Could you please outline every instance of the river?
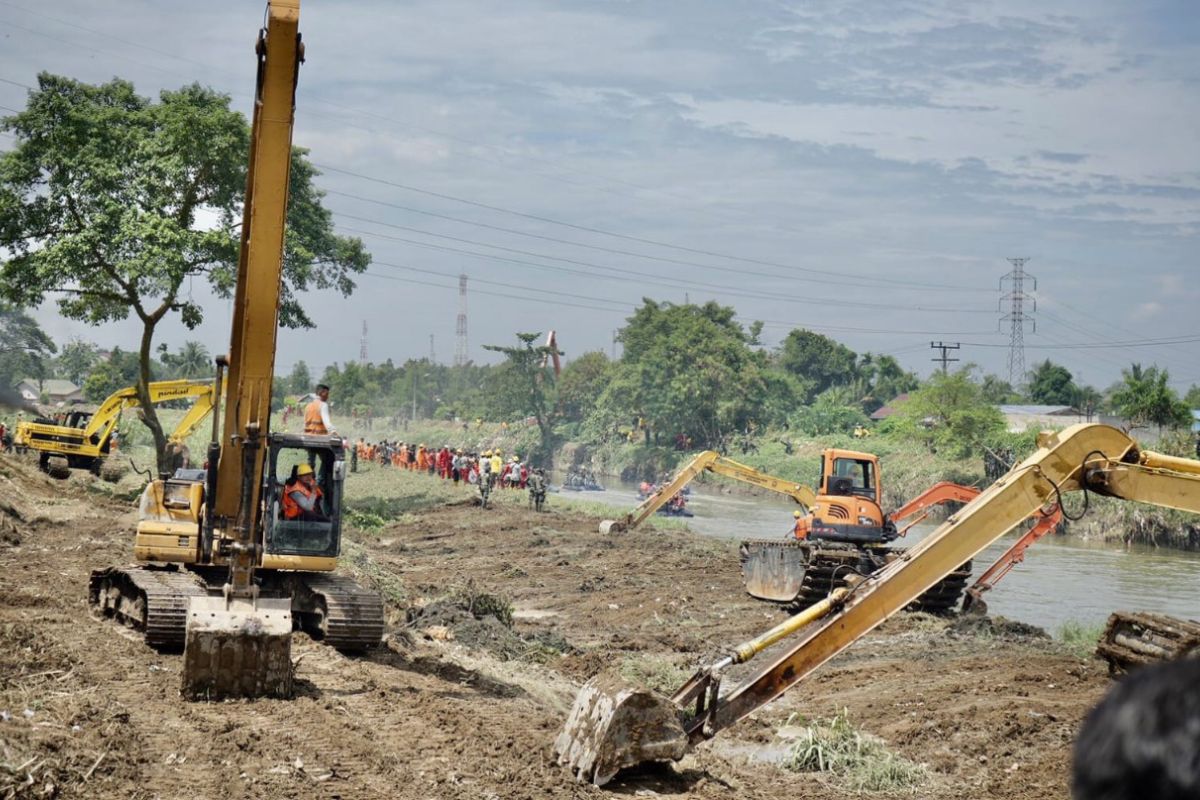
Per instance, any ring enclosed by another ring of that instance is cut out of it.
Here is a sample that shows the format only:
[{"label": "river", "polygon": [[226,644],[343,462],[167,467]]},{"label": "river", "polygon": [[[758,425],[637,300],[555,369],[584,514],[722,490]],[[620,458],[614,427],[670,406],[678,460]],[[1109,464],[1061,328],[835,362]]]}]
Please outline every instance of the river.
[{"label": "river", "polygon": [[[1101,624],[1113,610],[1157,612],[1192,619],[1200,617],[1200,553],[1137,546],[1129,548],[1050,535],[1026,551],[1024,562],[1016,566],[985,597],[990,613],[1042,627],[1053,634],[1067,621]],[[726,494],[695,485],[688,506],[695,516],[684,520],[690,529],[703,535],[731,539],[783,537],[791,530],[794,504],[782,497]],[[636,486],[607,478],[604,491],[566,494],[631,510],[638,502]],[[984,551],[974,562],[974,576],[978,576],[1013,543],[1017,534],[1010,534]],[[933,524],[915,526],[895,547],[910,546],[936,528]]]}]

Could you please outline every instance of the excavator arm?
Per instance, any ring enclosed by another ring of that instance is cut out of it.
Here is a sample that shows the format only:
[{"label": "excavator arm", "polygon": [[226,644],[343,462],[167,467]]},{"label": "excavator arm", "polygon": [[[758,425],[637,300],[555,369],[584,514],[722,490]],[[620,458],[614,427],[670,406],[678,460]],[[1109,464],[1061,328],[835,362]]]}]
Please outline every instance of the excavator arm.
[{"label": "excavator arm", "polygon": [[700,473],[707,471],[789,496],[798,504],[807,509],[815,502],[815,493],[807,486],[766,474],[746,465],[722,456],[715,451],[703,451],[677,472],[670,482],[660,487],[631,512],[619,520],[605,520],[600,525],[600,532],[606,534],[635,528],[660,509],[681,491]]},{"label": "excavator arm", "polygon": [[1039,449],[896,560],[852,586],[848,593],[821,605],[822,620],[808,626],[797,643],[735,689],[723,695],[719,692],[722,672],[742,652],[751,657],[766,647],[748,643],[730,656],[702,669],[670,699],[641,690],[616,687],[606,682],[591,683],[583,688],[555,745],[561,763],[569,765],[579,779],[604,784],[620,769],[650,760],[677,759],[697,743],[711,737],[776,698],[900,610],[1035,511],[1068,492],[1082,490],[1200,513],[1200,462],[1140,452],[1135,441],[1117,429],[1105,425],[1083,424],[1039,437]]}]

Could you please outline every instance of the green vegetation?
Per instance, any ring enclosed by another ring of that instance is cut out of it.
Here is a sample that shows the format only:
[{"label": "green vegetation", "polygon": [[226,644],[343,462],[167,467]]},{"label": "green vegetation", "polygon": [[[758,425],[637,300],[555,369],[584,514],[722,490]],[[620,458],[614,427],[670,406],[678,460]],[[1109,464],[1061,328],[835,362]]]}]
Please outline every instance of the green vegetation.
[{"label": "green vegetation", "polygon": [[46,361],[57,349],[50,337],[43,332],[35,320],[22,310],[0,300],[0,388],[8,389],[24,378],[47,378]]},{"label": "green vegetation", "polygon": [[1086,660],[1091,658],[1104,629],[1104,624],[1088,624],[1073,620],[1063,623],[1056,633],[1056,639],[1070,652],[1079,658]]},{"label": "green vegetation", "polygon": [[[153,342],[159,323],[175,312],[189,329],[203,321],[203,310],[182,288],[196,277],[225,297],[235,288],[250,131],[245,117],[230,108],[230,97],[195,84],[160,94],[157,102],[137,95],[132,84],[119,78],[98,86],[42,72],[24,110],[4,119],[0,127],[14,136],[14,146],[0,157],[0,252],[0,297],[9,302],[32,307],[54,293],[62,316],[96,325],[136,315],[143,329],[137,358],[144,422],[153,434],[160,467],[165,465],[166,435],[144,388],[152,378]],[[321,206],[321,192],[312,185],[316,172],[301,149],[293,150],[280,324],[291,327],[312,326],[296,295],[309,288],[334,288],[347,295],[354,287],[352,276],[363,271],[370,260],[360,241],[334,235],[331,214]],[[215,218],[216,226],[197,220]]]},{"label": "green vegetation", "polygon": [[[837,776],[847,789],[856,792],[911,792],[929,780],[927,768],[890,751],[880,738],[858,731],[849,720],[847,710],[843,710],[831,720],[814,721],[803,729],[791,748],[786,766],[794,771],[830,773]],[[789,718],[788,726],[794,722]]]}]

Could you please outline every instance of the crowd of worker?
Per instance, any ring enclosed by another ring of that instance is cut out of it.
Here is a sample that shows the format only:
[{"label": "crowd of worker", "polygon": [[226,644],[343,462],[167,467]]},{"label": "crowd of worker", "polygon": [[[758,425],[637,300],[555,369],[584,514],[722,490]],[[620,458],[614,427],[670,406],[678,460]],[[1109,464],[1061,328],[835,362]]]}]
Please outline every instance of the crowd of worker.
[{"label": "crowd of worker", "polygon": [[427,474],[458,483],[477,485],[482,479],[488,481],[489,485],[504,488],[527,489],[531,481],[544,484],[544,475],[542,469],[532,469],[515,454],[506,459],[501,449],[488,450],[478,453],[444,445],[440,448],[427,447],[424,443],[382,440],[378,442],[368,442],[361,436],[351,450],[351,471],[356,473],[360,464],[369,464]]}]

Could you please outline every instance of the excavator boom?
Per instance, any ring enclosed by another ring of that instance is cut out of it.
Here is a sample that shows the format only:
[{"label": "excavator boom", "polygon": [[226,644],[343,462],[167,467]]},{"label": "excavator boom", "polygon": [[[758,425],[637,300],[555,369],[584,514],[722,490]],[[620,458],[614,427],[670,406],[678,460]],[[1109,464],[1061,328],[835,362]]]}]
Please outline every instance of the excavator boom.
[{"label": "excavator boom", "polygon": [[699,474],[706,471],[788,495],[798,504],[807,509],[815,500],[815,493],[807,486],[763,473],[751,467],[725,457],[714,451],[703,451],[682,467],[668,483],[660,487],[631,512],[619,520],[605,520],[600,525],[600,532],[606,534],[635,528],[656,512],[678,494]]},{"label": "excavator boom", "polygon": [[[839,608],[829,608],[827,617],[809,627],[796,644],[728,694],[719,694],[721,671],[732,662],[728,657],[702,670],[671,699],[607,687],[605,697],[598,697],[594,687],[585,687],[556,745],[560,760],[572,768],[579,779],[603,784],[621,767],[659,758],[655,753],[678,753],[718,733],[777,697],[901,609],[1035,511],[1069,491],[1084,490],[1200,513],[1200,462],[1140,452],[1136,443],[1121,431],[1104,425],[1082,424],[1039,437],[1039,449],[900,557],[852,587]],[[651,718],[660,734],[641,758],[638,721]],[[660,721],[670,712],[675,714],[680,732],[672,734]],[[636,698],[639,711],[631,714],[620,706],[622,697]]]},{"label": "excavator boom", "polygon": [[219,596],[194,596],[189,602],[181,692],[191,698],[256,696],[288,697],[292,694],[291,633],[293,625],[290,597],[260,597],[252,575],[263,551],[260,505],[267,446],[281,286],[296,82],[303,51],[298,31],[300,0],[269,0],[266,26],[260,33],[257,47],[258,69],[228,372],[228,400],[216,474],[215,498],[207,524],[223,532],[229,564],[229,579]]}]

